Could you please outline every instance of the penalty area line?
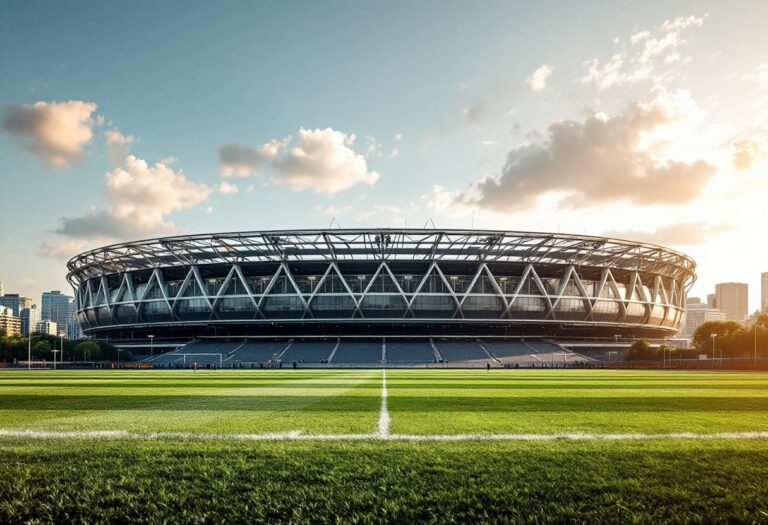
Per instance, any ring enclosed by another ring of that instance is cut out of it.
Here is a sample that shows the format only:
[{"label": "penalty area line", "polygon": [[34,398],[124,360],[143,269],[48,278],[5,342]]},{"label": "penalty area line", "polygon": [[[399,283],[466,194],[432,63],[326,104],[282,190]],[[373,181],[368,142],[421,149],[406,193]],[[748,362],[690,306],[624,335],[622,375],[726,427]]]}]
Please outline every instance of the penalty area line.
[{"label": "penalty area line", "polygon": [[705,434],[687,432],[673,433],[639,433],[607,434],[578,433],[534,434],[446,434],[442,435],[414,434],[389,434],[387,421],[384,433],[380,430],[372,434],[314,434],[297,431],[265,433],[208,433],[162,432],[96,431],[45,431],[6,429],[0,429],[0,438],[53,439],[176,440],[284,441],[462,441],[627,441],[652,440],[735,440],[768,439],[768,431],[711,433]]}]

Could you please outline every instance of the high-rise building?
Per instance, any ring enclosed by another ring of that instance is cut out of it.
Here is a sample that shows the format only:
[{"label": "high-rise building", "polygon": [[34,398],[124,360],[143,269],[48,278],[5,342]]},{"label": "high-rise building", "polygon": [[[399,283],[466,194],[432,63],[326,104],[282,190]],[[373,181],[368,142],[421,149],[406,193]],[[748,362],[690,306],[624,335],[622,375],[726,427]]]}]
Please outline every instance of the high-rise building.
[{"label": "high-rise building", "polygon": [[744,322],[748,316],[748,285],[745,283],[718,283],[716,286],[716,308],[725,313],[727,320],[732,320],[740,322]]},{"label": "high-rise building", "polygon": [[710,308],[706,305],[702,303],[696,304],[688,304],[685,325],[677,337],[684,339],[692,339],[696,329],[706,322],[713,321],[723,321],[727,319],[725,313],[719,310]]},{"label": "high-rise building", "polygon": [[35,332],[54,336],[58,335],[58,331],[57,322],[46,319],[41,321],[37,323],[36,327]]},{"label": "high-rise building", "polygon": [[716,299],[716,294],[712,293],[714,294],[707,294],[707,306],[710,308],[715,309],[717,308]]},{"label": "high-rise building", "polygon": [[70,331],[75,324],[75,310],[73,297],[63,294],[57,290],[42,293],[42,302],[41,315],[42,319],[49,319],[56,322],[60,334],[70,339]]},{"label": "high-rise building", "polygon": [[697,297],[688,297],[686,303],[688,305],[697,305],[702,304],[702,302],[701,298]]},{"label": "high-rise building", "polygon": [[13,316],[20,317],[21,310],[31,307],[32,303],[32,299],[15,294],[0,295],[0,307],[10,308],[13,312]]},{"label": "high-rise building", "polygon": [[42,318],[40,309],[36,305],[32,305],[30,308],[26,308],[21,311],[21,335],[30,336],[30,331],[34,332],[35,328]]},{"label": "high-rise building", "polygon": [[768,311],[768,272],[762,272],[761,275],[761,311]]},{"label": "high-rise building", "polygon": [[0,306],[0,332],[4,332],[6,336],[17,336],[21,334],[20,318],[14,315],[11,308]]}]

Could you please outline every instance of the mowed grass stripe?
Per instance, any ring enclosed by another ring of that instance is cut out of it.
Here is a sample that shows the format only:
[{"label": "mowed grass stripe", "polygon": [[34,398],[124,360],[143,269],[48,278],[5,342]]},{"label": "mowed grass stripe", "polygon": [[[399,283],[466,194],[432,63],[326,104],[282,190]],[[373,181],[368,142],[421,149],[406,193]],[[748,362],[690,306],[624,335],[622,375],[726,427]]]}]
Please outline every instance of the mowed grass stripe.
[{"label": "mowed grass stripe", "polygon": [[[98,377],[98,386],[86,382],[80,387],[69,387],[51,393],[55,388],[55,381],[49,386],[27,389],[21,392],[13,385],[0,383],[0,427],[40,430],[89,431],[116,430],[142,432],[264,433],[293,431],[314,432],[368,432],[375,426],[378,415],[380,376],[379,371],[316,371],[304,370],[212,371],[206,370],[195,373],[188,371],[157,372],[69,371],[62,374],[62,379],[70,383],[74,377]],[[141,383],[150,375],[154,383],[167,382],[167,388],[145,389]],[[233,389],[227,380],[217,386],[225,374],[241,381]],[[37,382],[42,371],[27,373],[31,381]]]},{"label": "mowed grass stripe", "polygon": [[396,434],[556,434],[574,432],[610,434],[621,433],[661,434],[670,433],[758,432],[768,430],[768,373],[736,373],[600,370],[553,370],[543,371],[521,370],[434,370],[427,374],[421,370],[393,370],[388,374],[389,408],[392,419],[391,431]]}]

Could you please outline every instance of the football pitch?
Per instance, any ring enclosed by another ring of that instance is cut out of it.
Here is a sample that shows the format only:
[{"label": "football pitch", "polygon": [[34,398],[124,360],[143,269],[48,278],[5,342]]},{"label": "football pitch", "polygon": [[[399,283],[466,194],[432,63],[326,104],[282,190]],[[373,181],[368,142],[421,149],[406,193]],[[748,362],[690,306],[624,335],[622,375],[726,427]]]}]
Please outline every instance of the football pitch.
[{"label": "football pitch", "polygon": [[706,371],[365,369],[353,370],[203,370],[194,371],[116,370],[94,371],[7,370],[0,372],[0,522],[111,522],[128,520],[150,522],[288,521],[297,522],[445,522],[490,521],[550,522],[768,521],[768,374]]}]

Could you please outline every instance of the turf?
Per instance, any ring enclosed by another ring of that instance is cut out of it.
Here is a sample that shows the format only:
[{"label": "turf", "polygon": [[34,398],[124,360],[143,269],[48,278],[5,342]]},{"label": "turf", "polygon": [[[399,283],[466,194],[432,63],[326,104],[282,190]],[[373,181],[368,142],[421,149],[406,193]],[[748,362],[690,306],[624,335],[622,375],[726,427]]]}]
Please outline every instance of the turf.
[{"label": "turf", "polygon": [[[664,439],[621,441],[386,441],[259,441],[214,439],[219,434],[297,431],[312,434],[373,434],[378,425],[382,387],[382,370],[112,371],[0,371],[0,430],[81,431],[194,432],[197,439],[52,439],[0,437],[0,523],[51,522],[113,523],[330,522],[512,522],[549,523],[768,522],[768,439],[708,440]],[[538,370],[387,370],[387,386],[391,433],[428,435],[585,432],[603,434],[689,432],[700,433],[768,431],[768,374],[728,372]]]},{"label": "turf", "polygon": [[515,442],[404,443],[400,442],[205,442],[46,440],[32,441],[0,440],[0,523],[46,522],[63,523],[276,523],[382,523],[466,523],[489,522],[556,523],[765,522],[768,518],[768,451],[763,441],[548,442],[535,444]]},{"label": "turf", "polygon": [[[545,433],[576,432],[607,433],[736,432],[768,430],[768,374],[727,372],[540,370],[388,370],[387,379],[392,432],[406,434]],[[373,433],[378,419],[382,382],[381,370],[292,370],[218,371],[202,370],[195,373],[188,371],[31,371],[6,371],[0,374],[0,428],[57,431],[121,430],[143,432],[256,433],[299,431],[306,433]]]}]

